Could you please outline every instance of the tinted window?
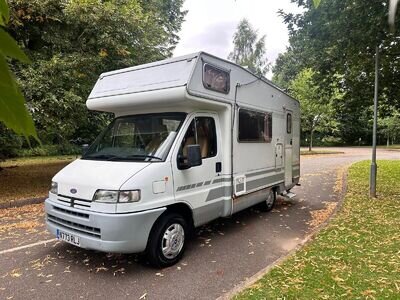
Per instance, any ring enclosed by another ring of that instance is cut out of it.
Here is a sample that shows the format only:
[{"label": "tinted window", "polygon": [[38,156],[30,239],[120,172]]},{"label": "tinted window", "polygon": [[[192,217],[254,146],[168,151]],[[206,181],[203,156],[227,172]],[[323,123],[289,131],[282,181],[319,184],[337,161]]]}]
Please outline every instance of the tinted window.
[{"label": "tinted window", "polygon": [[289,112],[287,115],[287,132],[289,135],[292,131],[292,116]]},{"label": "tinted window", "polygon": [[272,113],[265,113],[248,110],[240,109],[239,112],[239,132],[238,136],[239,142],[271,142],[272,136]]},{"label": "tinted window", "polygon": [[203,85],[208,89],[224,93],[228,93],[229,91],[230,85],[229,83],[230,79],[229,72],[220,69],[215,67],[208,64],[204,64],[203,73]]}]

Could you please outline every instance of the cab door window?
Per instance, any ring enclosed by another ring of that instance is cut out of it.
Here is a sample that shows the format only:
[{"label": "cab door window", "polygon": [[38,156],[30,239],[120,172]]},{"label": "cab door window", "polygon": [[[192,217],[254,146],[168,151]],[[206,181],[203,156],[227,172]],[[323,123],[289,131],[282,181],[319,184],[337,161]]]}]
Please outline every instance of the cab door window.
[{"label": "cab door window", "polygon": [[187,150],[188,146],[196,144],[200,145],[200,150],[202,158],[205,159],[216,156],[217,152],[217,142],[215,122],[212,117],[196,117],[191,123],[186,132],[181,144],[178,155],[178,165],[181,170],[187,168]]}]

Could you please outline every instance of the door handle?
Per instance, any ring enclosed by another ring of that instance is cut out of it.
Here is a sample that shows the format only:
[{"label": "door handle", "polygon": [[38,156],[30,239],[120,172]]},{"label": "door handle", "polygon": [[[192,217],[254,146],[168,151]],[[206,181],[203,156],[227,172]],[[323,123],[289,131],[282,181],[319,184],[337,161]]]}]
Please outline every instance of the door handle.
[{"label": "door handle", "polygon": [[220,173],[222,170],[222,163],[221,162],[217,162],[216,165],[216,173]]}]

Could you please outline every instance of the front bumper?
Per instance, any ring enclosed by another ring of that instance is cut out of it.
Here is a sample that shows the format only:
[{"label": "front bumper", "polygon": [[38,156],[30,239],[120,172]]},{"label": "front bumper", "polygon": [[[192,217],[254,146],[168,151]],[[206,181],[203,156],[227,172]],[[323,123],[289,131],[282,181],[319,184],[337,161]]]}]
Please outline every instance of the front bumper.
[{"label": "front bumper", "polygon": [[46,220],[47,229],[55,236],[58,229],[74,235],[80,237],[80,247],[87,249],[91,249],[106,252],[129,253],[136,253],[143,252],[146,247],[151,228],[157,219],[166,209],[165,207],[156,209],[139,212],[119,214],[107,214],[78,209],[72,207],[61,205],[46,198],[45,204]]}]

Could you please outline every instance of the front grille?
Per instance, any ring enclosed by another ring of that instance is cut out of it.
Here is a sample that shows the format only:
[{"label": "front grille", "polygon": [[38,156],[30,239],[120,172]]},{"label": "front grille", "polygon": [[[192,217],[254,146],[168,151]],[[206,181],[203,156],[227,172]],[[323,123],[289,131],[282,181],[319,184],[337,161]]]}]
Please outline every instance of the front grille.
[{"label": "front grille", "polygon": [[79,199],[65,196],[61,195],[57,195],[57,199],[58,203],[72,207],[87,209],[91,207],[91,200]]},{"label": "front grille", "polygon": [[77,223],[73,222],[54,216],[50,214],[47,214],[47,220],[51,223],[55,224],[56,225],[60,225],[72,231],[78,232],[84,234],[92,236],[92,237],[101,238],[101,232],[100,228],[97,228]]},{"label": "front grille", "polygon": [[89,214],[82,213],[68,210],[60,207],[54,206],[53,205],[53,209],[60,212],[74,216],[80,217],[82,218],[89,219]]}]

